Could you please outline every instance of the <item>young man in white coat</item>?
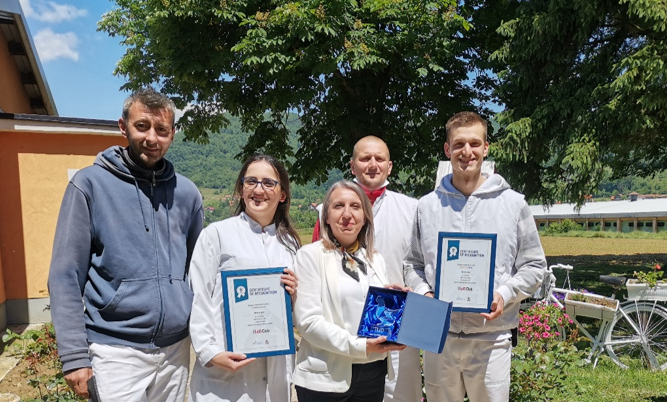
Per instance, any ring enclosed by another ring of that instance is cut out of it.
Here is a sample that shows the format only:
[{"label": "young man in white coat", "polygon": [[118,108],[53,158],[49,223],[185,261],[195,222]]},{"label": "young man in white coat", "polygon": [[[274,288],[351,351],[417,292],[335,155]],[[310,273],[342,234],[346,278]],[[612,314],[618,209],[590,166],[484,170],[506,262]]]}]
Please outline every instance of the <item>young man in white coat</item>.
[{"label": "young man in white coat", "polygon": [[[410,245],[410,237],[418,201],[402,194],[387,190],[388,178],[393,166],[388,148],[384,141],[374,136],[368,136],[359,140],[354,147],[350,167],[355,177],[354,181],[365,191],[373,206],[375,247],[385,260],[389,284],[404,284],[402,261]],[[419,349],[408,347],[400,352],[391,352],[395,375],[394,380],[386,380],[384,402],[421,402],[421,371]],[[313,241],[319,240],[319,220],[313,236]]]},{"label": "young man in white coat", "polygon": [[482,163],[488,152],[487,122],[475,113],[461,112],[452,117],[446,124],[447,139],[444,145],[445,154],[451,161],[453,172],[442,179],[435,191],[420,199],[414,226],[411,246],[404,262],[406,285],[412,287],[415,292],[433,297],[438,255],[438,232],[497,233],[497,239],[493,299],[489,313],[455,312],[452,316],[450,330],[443,352],[439,354],[424,353],[424,368],[426,395],[429,400],[441,402],[462,402],[466,391],[471,402],[507,402],[509,398],[511,352],[511,329],[518,325],[519,302],[533,293],[542,282],[546,267],[546,261],[532,214],[522,194],[513,191],[502,177],[496,174],[485,177],[482,173]]}]

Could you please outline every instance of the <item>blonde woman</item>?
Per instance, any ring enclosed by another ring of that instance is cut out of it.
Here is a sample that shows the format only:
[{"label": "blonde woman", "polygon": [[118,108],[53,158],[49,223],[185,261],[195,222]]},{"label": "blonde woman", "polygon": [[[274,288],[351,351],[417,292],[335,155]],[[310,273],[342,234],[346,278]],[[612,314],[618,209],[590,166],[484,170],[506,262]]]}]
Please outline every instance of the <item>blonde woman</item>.
[{"label": "blonde woman", "polygon": [[373,220],[371,204],[361,188],[350,181],[339,181],[330,188],[323,202],[321,240],[300,249],[296,254],[295,271],[300,280],[299,294],[294,307],[295,324],[302,337],[293,378],[299,402],[382,402],[384,394],[385,375],[394,378],[388,352],[394,350],[403,350],[405,346],[385,343],[386,337],[370,339],[356,336],[366,296],[369,286],[385,286],[387,281],[384,259],[373,249]]}]

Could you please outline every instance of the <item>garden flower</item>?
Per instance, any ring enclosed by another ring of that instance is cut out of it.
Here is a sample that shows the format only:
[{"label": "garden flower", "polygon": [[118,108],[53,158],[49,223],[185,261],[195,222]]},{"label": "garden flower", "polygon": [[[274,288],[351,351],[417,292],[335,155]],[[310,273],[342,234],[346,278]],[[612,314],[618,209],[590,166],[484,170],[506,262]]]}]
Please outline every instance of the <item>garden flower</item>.
[{"label": "garden flower", "polygon": [[640,271],[635,271],[633,276],[637,278],[638,283],[646,283],[651,288],[655,287],[662,277],[663,273],[660,265],[656,263],[654,266],[652,266],[648,272]]}]

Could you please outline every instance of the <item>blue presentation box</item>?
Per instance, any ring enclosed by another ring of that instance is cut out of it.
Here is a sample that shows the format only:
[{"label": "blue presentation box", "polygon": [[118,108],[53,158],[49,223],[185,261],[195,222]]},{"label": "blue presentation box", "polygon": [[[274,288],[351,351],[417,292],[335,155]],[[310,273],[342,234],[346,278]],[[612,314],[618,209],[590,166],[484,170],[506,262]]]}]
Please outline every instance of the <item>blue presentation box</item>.
[{"label": "blue presentation box", "polygon": [[373,338],[386,335],[388,341],[405,345],[435,353],[442,353],[450,325],[452,310],[452,303],[420,295],[413,292],[405,292],[398,290],[371,286],[368,291],[357,335],[363,337]]}]

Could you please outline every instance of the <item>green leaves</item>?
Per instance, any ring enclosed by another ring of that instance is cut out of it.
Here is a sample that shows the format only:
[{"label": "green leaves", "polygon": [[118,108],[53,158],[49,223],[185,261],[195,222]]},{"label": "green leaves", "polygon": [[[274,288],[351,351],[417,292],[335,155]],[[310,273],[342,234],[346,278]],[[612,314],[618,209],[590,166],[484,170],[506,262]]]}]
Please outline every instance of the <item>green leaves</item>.
[{"label": "green leaves", "polygon": [[[389,143],[394,163],[394,180],[403,172],[406,187],[421,193],[432,187],[436,162],[443,158],[444,124],[453,114],[462,110],[479,110],[488,115],[489,111],[475,105],[475,100],[487,97],[486,90],[469,79],[468,74],[486,62],[467,37],[477,33],[469,12],[453,0],[369,0],[364,2],[332,0],[273,1],[260,0],[183,1],[116,0],[117,8],[103,16],[97,28],[121,39],[128,48],[115,71],[128,79],[125,88],[132,89],[151,84],[172,95],[180,108],[188,107],[188,112],[178,123],[188,139],[204,143],[209,133],[229,124],[221,115],[223,111],[240,118],[242,130],[252,132],[248,144],[237,158],[242,159],[254,152],[271,152],[280,159],[296,156],[290,172],[296,181],[304,183],[312,179],[325,181],[328,170],[348,166],[354,142],[366,135],[377,135]],[[295,149],[285,144],[278,131],[265,130],[285,124],[284,115],[297,112],[302,123],[298,132],[299,144]],[[265,141],[276,134],[276,142]]]},{"label": "green leaves", "polygon": [[569,316],[558,306],[551,304],[537,304],[519,315],[519,343],[512,351],[512,357],[510,391],[510,400],[514,401],[537,402],[554,400],[565,392],[568,369],[580,363],[582,359],[582,353],[572,344],[577,338],[577,331]]},{"label": "green leaves", "polygon": [[667,159],[667,150],[662,144],[667,143],[667,77],[665,67],[667,50],[666,17],[667,9],[663,3],[646,0],[546,1],[532,1],[516,2],[516,7],[497,30],[505,39],[491,55],[500,82],[494,93],[507,109],[497,117],[502,127],[497,145],[492,150],[500,170],[514,186],[533,200],[548,204],[561,200],[583,204],[586,196],[593,193],[602,179],[605,166],[611,167],[614,179],[630,174],[645,176],[664,169]]}]

